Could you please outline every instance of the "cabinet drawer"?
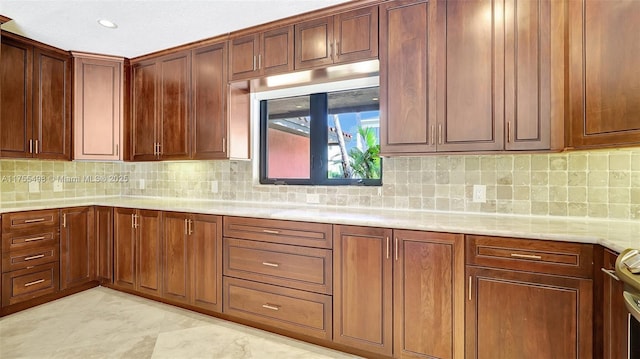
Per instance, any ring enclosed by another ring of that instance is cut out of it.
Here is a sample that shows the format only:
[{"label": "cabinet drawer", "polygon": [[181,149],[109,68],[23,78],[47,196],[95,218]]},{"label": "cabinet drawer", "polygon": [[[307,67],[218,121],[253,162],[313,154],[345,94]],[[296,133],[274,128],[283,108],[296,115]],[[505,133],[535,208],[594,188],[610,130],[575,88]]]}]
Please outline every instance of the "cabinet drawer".
[{"label": "cabinet drawer", "polygon": [[223,237],[229,237],[285,244],[324,248],[332,249],[332,226],[328,224],[300,222],[276,220],[232,217],[224,217]]},{"label": "cabinet drawer", "polygon": [[273,284],[287,287],[327,294],[332,294],[332,250],[269,243],[225,238],[223,255],[224,267],[224,275]]},{"label": "cabinet drawer", "polygon": [[31,249],[17,251],[5,252],[2,255],[2,271],[5,272],[13,271],[19,269],[31,267],[55,261],[59,261],[59,252],[57,246],[50,246],[46,247]]},{"label": "cabinet drawer", "polygon": [[41,210],[39,211],[34,211],[20,212],[4,214],[2,217],[2,228],[3,234],[10,232],[17,231],[36,230],[40,228],[52,226],[53,227],[57,227],[59,223],[59,217],[58,210]]},{"label": "cabinet drawer", "polygon": [[57,292],[59,288],[59,266],[58,262],[54,262],[30,268],[19,270],[3,274],[2,294],[2,306],[10,305],[44,295]]},{"label": "cabinet drawer", "polygon": [[466,240],[467,251],[466,256],[467,264],[471,265],[511,269],[532,272],[591,278],[593,271],[593,245],[585,244],[539,240],[467,235]]},{"label": "cabinet drawer", "polygon": [[45,230],[26,234],[24,233],[7,233],[2,236],[3,244],[3,251],[5,252],[17,250],[26,250],[31,248],[47,246],[53,245],[57,245],[59,240],[59,231],[55,228],[50,228]]},{"label": "cabinet drawer", "polygon": [[331,323],[332,313],[331,296],[318,294],[232,278],[224,277],[224,291],[223,310],[226,314],[301,334],[324,339],[331,339],[332,328]]}]

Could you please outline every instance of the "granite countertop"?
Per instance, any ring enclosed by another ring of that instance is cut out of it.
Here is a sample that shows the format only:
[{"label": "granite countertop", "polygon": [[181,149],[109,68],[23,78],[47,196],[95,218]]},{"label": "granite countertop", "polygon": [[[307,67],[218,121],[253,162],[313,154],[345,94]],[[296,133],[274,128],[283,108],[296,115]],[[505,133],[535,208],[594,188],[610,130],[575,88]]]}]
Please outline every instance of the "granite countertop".
[{"label": "granite countertop", "polygon": [[627,248],[640,248],[640,221],[628,221],[570,217],[530,216],[428,211],[375,209],[336,207],[330,207],[306,204],[286,204],[230,201],[190,200],[175,198],[129,197],[88,197],[86,198],[5,203],[0,204],[0,213],[53,208],[93,205],[223,215],[340,224],[383,227],[387,228],[488,235],[499,236],[600,244],[618,253]]}]

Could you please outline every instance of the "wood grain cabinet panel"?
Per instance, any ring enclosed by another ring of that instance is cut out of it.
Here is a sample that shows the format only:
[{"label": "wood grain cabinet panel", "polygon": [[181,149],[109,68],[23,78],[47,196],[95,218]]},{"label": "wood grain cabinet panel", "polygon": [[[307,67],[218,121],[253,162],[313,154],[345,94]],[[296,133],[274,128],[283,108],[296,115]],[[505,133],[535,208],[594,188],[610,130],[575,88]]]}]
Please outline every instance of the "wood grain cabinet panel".
[{"label": "wood grain cabinet panel", "polygon": [[132,100],[131,139],[131,158],[133,161],[154,160],[158,157],[157,136],[158,136],[157,123],[157,75],[157,67],[155,61],[143,62],[132,65]]},{"label": "wood grain cabinet panel", "polygon": [[123,126],[124,84],[123,58],[87,54],[74,52],[74,155],[74,159],[115,160],[122,160]]},{"label": "wood grain cabinet panel", "polygon": [[569,93],[571,132],[571,146],[579,148],[630,145],[640,143],[640,73],[636,61],[640,56],[640,44],[637,40],[637,25],[640,20],[640,2],[633,0],[607,1],[590,0],[568,1],[569,43]]},{"label": "wood grain cabinet panel", "polygon": [[113,264],[114,260],[113,249],[114,226],[113,219],[113,208],[109,207],[95,206],[95,226],[96,248],[96,275],[97,279],[104,283],[113,283]]},{"label": "wood grain cabinet panel", "polygon": [[294,59],[293,26],[285,26],[279,28],[231,39],[230,44],[230,55],[229,76],[232,81],[255,78],[266,75],[270,75],[294,70]]},{"label": "wood grain cabinet panel", "polygon": [[2,306],[4,307],[42,296],[58,292],[59,288],[59,262],[56,261],[45,264],[5,273],[2,274]]},{"label": "wood grain cabinet panel", "polygon": [[234,238],[285,244],[329,249],[333,247],[332,225],[328,224],[265,219],[234,217],[225,217],[224,222],[224,236]]},{"label": "wood grain cabinet panel", "polygon": [[94,227],[95,223],[95,213],[93,207],[78,207],[61,209],[60,240],[60,289],[66,289],[72,287],[81,285],[95,280],[96,276],[96,247]]},{"label": "wood grain cabinet panel", "polygon": [[134,216],[137,212],[133,209],[119,208],[115,208],[113,216],[114,224],[114,239],[113,237],[114,265],[113,282],[115,287],[120,287],[125,289],[134,290],[136,283],[136,266],[135,257],[136,237],[134,225]]},{"label": "wood grain cabinet panel", "polygon": [[[600,332],[596,332],[596,340],[602,339],[603,350],[602,357],[606,359],[624,358],[628,358],[628,326],[629,314],[624,304],[623,296],[624,288],[624,284],[616,277],[612,275],[615,271],[615,264],[618,254],[605,249],[603,255],[603,263],[602,272],[598,275],[602,275],[602,303],[595,302],[596,308],[601,311],[602,321],[602,327]],[[594,356],[599,357],[598,353],[594,353]]]}]

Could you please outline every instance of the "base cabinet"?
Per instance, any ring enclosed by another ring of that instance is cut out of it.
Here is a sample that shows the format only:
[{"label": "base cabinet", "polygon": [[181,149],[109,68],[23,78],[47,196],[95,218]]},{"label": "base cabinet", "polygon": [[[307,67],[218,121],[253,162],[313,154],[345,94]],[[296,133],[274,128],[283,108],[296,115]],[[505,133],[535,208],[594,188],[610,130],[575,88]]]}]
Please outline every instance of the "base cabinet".
[{"label": "base cabinet", "polygon": [[103,283],[113,283],[113,208],[97,206],[95,209],[95,220],[96,254],[96,279]]},{"label": "base cabinet", "polygon": [[623,298],[624,284],[615,275],[615,262],[617,258],[617,254],[611,251],[605,250],[602,271],[602,302],[600,308],[602,311],[602,332],[598,334],[601,335],[603,346],[603,352],[602,357],[605,359],[628,358],[628,322],[629,314],[625,306]]},{"label": "base cabinet", "polygon": [[94,231],[94,211],[93,207],[75,207],[61,210],[60,239],[60,288],[61,290],[87,283],[95,280],[96,274],[96,249]]}]

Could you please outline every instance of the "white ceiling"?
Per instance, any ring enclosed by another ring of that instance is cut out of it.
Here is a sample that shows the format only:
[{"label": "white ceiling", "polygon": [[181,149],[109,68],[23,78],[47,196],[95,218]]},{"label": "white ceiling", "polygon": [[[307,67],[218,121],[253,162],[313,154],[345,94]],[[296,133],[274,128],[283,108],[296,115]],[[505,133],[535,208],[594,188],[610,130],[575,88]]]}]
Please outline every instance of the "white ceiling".
[{"label": "white ceiling", "polygon": [[[0,0],[0,14],[8,17],[14,20],[3,25],[2,29],[63,49],[121,56],[131,58],[183,44],[228,33],[233,31],[344,2],[350,0]],[[108,29],[97,24],[97,19],[107,19],[118,24],[118,29]]]}]

